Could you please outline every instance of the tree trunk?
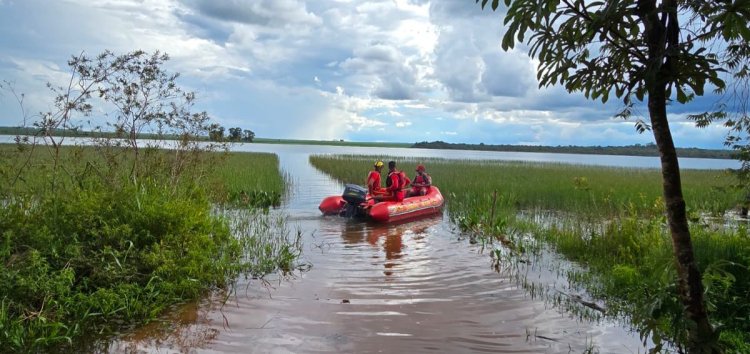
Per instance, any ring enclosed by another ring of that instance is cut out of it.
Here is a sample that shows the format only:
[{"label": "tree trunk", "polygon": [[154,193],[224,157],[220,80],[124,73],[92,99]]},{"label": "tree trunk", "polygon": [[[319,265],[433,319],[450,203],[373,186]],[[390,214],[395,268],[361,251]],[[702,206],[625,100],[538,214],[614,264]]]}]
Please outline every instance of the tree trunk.
[{"label": "tree trunk", "polygon": [[702,278],[695,261],[682,190],[679,166],[676,151],[669,126],[666,111],[667,97],[667,87],[673,82],[672,78],[677,51],[679,29],[677,11],[677,6],[674,0],[663,0],[661,9],[657,9],[657,0],[638,0],[638,12],[644,24],[644,36],[648,49],[648,61],[646,65],[646,85],[648,93],[648,108],[653,132],[660,155],[664,198],[675,258],[679,285],[679,293],[688,321],[688,343],[684,343],[688,353],[712,353],[719,352],[716,342],[715,333],[709,321],[703,298]]},{"label": "tree trunk", "polygon": [[663,187],[663,193],[666,206],[667,217],[676,261],[680,295],[687,317],[692,323],[688,324],[689,328],[689,336],[687,345],[688,353],[713,353],[715,341],[714,332],[709,322],[703,299],[703,289],[700,272],[695,262],[692,243],[686,215],[686,208],[681,187],[680,173],[676,152],[666,116],[666,102],[663,90],[657,90],[649,95],[648,106],[655,140],[660,153]]}]

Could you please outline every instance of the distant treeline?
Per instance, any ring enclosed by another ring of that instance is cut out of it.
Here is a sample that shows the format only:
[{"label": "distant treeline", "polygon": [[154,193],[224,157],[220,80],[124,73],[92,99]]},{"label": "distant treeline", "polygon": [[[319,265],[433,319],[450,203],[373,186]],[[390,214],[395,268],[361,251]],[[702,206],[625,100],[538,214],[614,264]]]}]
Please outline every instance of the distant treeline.
[{"label": "distant treeline", "polygon": [[[492,151],[521,152],[565,153],[574,154],[626,155],[631,156],[658,156],[658,151],[656,145],[652,143],[644,145],[638,144],[626,146],[543,146],[521,145],[509,145],[503,144],[499,145],[483,144],[448,143],[441,141],[435,141],[431,142],[418,142],[411,146],[415,148],[442,149]],[[681,157],[723,159],[732,159],[734,151],[728,150],[708,149],[690,148],[677,148],[677,155]]]},{"label": "distant treeline", "polygon": [[[91,131],[87,131],[75,129],[53,129],[51,133],[55,136],[76,137],[87,137],[110,138],[121,138],[128,137],[126,133],[118,134],[114,132]],[[16,135],[39,136],[43,135],[40,128],[32,127],[0,127],[0,135]],[[142,139],[158,139],[177,140],[181,137],[171,134],[141,133],[137,136]],[[200,137],[204,138],[208,141],[208,137]]]},{"label": "distant treeline", "polygon": [[[225,128],[219,125],[212,125],[206,135],[192,137],[192,140],[205,141],[232,141],[253,142],[255,135],[253,131],[237,127],[228,129],[229,134],[225,136]],[[127,138],[127,132],[120,132],[88,131],[80,129],[53,129],[50,135],[56,136],[75,137],[117,138]],[[14,135],[37,136],[43,135],[41,129],[36,127],[6,127],[0,126],[0,135]],[[180,140],[182,137],[176,134],[138,133],[136,138],[141,139]]]}]

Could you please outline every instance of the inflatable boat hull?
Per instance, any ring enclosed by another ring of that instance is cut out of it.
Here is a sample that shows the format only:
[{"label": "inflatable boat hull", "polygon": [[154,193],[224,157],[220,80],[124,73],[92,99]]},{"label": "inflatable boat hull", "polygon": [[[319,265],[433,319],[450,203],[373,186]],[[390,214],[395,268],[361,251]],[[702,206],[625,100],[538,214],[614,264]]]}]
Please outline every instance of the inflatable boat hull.
[{"label": "inflatable boat hull", "polygon": [[387,201],[376,203],[368,197],[368,201],[356,206],[350,205],[340,196],[330,196],[323,199],[319,206],[320,211],[325,215],[339,215],[348,216],[365,217],[375,221],[384,223],[401,221],[441,213],[444,203],[444,199],[440,191],[437,187],[433,186],[425,196],[417,196],[406,198],[401,202]]}]

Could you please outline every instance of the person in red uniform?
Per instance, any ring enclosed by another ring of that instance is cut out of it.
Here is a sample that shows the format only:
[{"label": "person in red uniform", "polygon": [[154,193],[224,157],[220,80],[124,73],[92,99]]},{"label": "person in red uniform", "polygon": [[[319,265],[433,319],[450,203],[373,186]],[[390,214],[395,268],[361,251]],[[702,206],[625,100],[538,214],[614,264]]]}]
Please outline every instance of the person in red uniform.
[{"label": "person in red uniform", "polygon": [[420,164],[416,168],[417,175],[415,177],[413,181],[411,190],[407,193],[407,197],[410,196],[422,196],[426,195],[429,190],[431,186],[431,178],[425,171],[425,166]]},{"label": "person in red uniform", "polygon": [[403,172],[396,170],[396,165],[395,161],[389,161],[388,165],[389,169],[389,173],[386,180],[386,189],[388,193],[378,200],[387,201],[394,201],[398,202],[403,201],[405,194],[404,189],[410,182]]},{"label": "person in red uniform", "polygon": [[373,197],[386,194],[387,192],[381,185],[381,171],[384,164],[381,160],[374,163],[374,168],[368,175],[366,184],[368,189],[369,194]]}]

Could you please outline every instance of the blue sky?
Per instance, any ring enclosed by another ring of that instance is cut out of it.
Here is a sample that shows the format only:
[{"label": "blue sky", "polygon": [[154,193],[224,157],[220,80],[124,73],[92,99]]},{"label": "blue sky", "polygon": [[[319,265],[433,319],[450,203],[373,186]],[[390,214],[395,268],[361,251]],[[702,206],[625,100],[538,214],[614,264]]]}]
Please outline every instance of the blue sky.
[{"label": "blue sky", "polygon": [[[119,54],[141,49],[150,52],[159,50],[172,56],[167,69],[181,73],[180,85],[197,93],[199,110],[206,110],[220,125],[253,130],[258,137],[363,141],[411,142],[439,140],[464,143],[554,145],[616,145],[645,144],[654,141],[651,133],[637,134],[633,121],[613,118],[622,105],[616,98],[605,105],[557,87],[538,89],[534,64],[522,46],[508,52],[501,51],[502,19],[500,14],[482,10],[471,0],[100,0],[0,0],[0,80],[11,81],[17,92],[23,92],[25,108],[30,112],[48,111],[53,101],[45,83],[65,84],[70,75],[66,63],[71,56],[84,52],[93,57],[107,49]],[[721,148],[727,130],[718,125],[700,129],[684,119],[687,114],[704,111],[715,99],[707,96],[687,106],[670,106],[670,123],[677,147]],[[0,125],[16,126],[22,124],[23,116],[12,94],[0,92]],[[635,112],[645,114],[643,107]]]}]

